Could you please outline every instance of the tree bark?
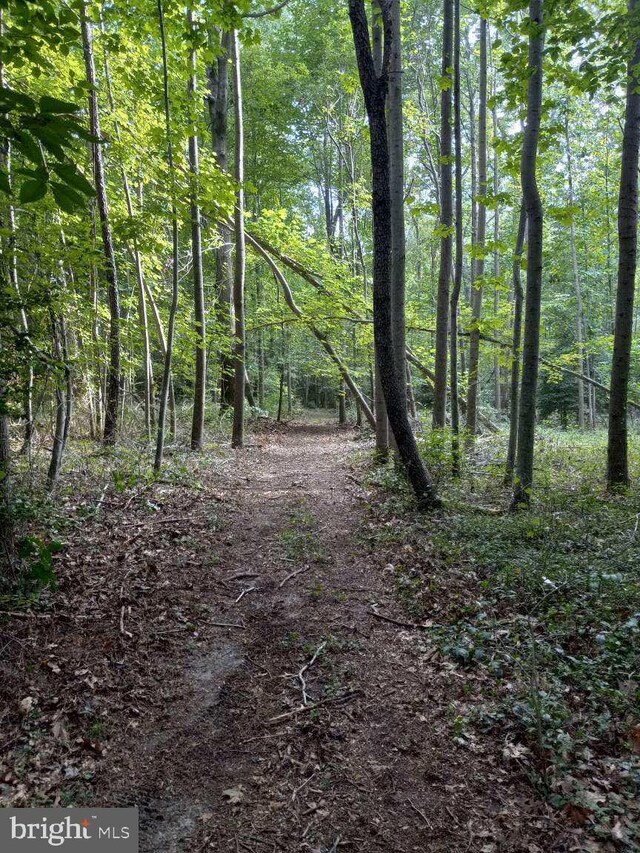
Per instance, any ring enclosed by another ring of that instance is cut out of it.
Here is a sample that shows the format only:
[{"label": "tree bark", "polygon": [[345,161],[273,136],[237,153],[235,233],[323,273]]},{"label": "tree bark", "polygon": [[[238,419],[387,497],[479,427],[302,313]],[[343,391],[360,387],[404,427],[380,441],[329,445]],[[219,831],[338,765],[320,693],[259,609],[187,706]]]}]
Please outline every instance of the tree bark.
[{"label": "tree bark", "polygon": [[527,218],[525,204],[521,202],[518,228],[513,258],[512,275],[514,303],[511,370],[510,377],[510,416],[508,445],[506,461],[505,482],[508,485],[512,483],[516,456],[519,409],[520,353],[521,346],[523,294],[521,278],[522,258],[526,232]]},{"label": "tree bark", "polygon": [[[608,489],[614,490],[629,485],[627,417],[627,402],[633,327],[633,314],[637,260],[638,199],[638,170],[640,143],[640,77],[638,73],[640,62],[640,39],[636,36],[633,43],[633,53],[628,66],[628,73],[618,214],[619,255],[616,306],[609,414],[607,475]],[[632,25],[637,28],[639,0],[629,0],[629,18]]]},{"label": "tree bark", "polygon": [[[376,461],[383,463],[387,461],[389,453],[389,423],[380,374],[375,355],[375,344],[374,346],[374,399],[375,421],[375,433],[376,439],[374,456]],[[379,0],[372,0],[372,53],[375,71],[379,76],[382,72],[383,56],[383,32]],[[364,270],[364,253],[359,239],[359,246]]]},{"label": "tree bark", "polygon": [[[226,172],[228,167],[228,137],[229,65],[233,32],[224,30],[219,36],[218,55],[207,68],[207,75],[209,91],[208,103],[212,145],[217,163],[221,170]],[[231,236],[228,228],[221,224],[218,229],[221,244],[216,249],[216,320],[223,338],[232,339],[234,334],[234,322],[232,298],[233,282],[231,252]],[[220,349],[220,409],[224,411],[232,406],[234,394],[233,388],[234,364],[230,349],[222,345]]]},{"label": "tree bark", "polygon": [[[197,119],[197,56],[195,44],[191,45],[189,58],[190,72],[188,90],[193,128],[188,141],[189,164],[191,183],[191,202],[190,206],[191,224],[192,260],[194,295],[194,315],[196,338],[193,415],[191,437],[191,450],[199,450],[203,449],[205,408],[206,402],[206,318],[203,275],[201,211],[199,201],[199,146],[197,130],[195,126]],[[191,35],[195,37],[195,27],[192,9],[187,12],[188,27]]]},{"label": "tree bark", "polygon": [[234,220],[235,224],[234,238],[235,246],[233,296],[234,313],[235,317],[234,332],[234,402],[232,436],[232,447],[242,447],[244,442],[245,356],[246,352],[245,329],[245,278],[246,252],[244,226],[244,137],[241,70],[238,34],[234,31],[232,39],[232,54],[234,74],[235,155],[235,171],[236,195]]},{"label": "tree bark", "polygon": [[[475,273],[471,291],[472,327],[469,350],[469,373],[467,407],[467,428],[472,441],[477,431],[477,411],[478,403],[480,342],[479,325],[482,308],[485,240],[486,236],[486,204],[480,200],[477,205],[477,236],[475,248],[477,255],[475,259]],[[486,197],[488,189],[487,174],[487,20],[481,17],[480,26],[480,62],[478,132],[478,187],[480,195]]]},{"label": "tree bark", "polygon": [[[401,11],[401,0],[387,0],[384,13],[389,19],[389,31],[392,35],[388,48],[388,65],[386,107],[391,209],[391,289],[392,335],[395,369],[398,376],[398,383],[404,393],[406,407],[408,403],[406,387],[405,303],[406,283],[406,249],[404,207],[404,143],[403,120],[402,68]],[[383,26],[383,41],[385,36]]]},{"label": "tree bark", "polygon": [[[154,470],[160,470],[163,461],[167,404],[172,401],[172,411],[175,419],[175,404],[171,377],[173,345],[175,332],[175,322],[178,305],[179,290],[178,265],[179,235],[173,151],[171,135],[171,116],[167,49],[163,0],[157,0],[158,16],[162,50],[163,74],[163,95],[167,152],[167,162],[169,173],[171,196],[172,267],[172,294],[166,342],[164,348],[164,365],[159,404],[157,437],[154,464]],[[165,339],[159,314],[157,313],[157,322],[161,340]]]},{"label": "tree bark", "polygon": [[[570,243],[572,266],[576,296],[576,340],[578,349],[580,370],[581,373],[588,373],[588,366],[585,360],[585,342],[583,298],[577,254],[575,221],[574,214],[575,199],[573,177],[573,167],[568,112],[568,108],[565,114],[565,138],[567,161],[568,199],[571,210],[570,235]],[[577,381],[578,405],[578,424],[581,431],[585,426],[585,411],[584,384],[581,378]]]},{"label": "tree bark", "polygon": [[454,104],[455,185],[455,257],[454,280],[450,303],[450,385],[451,407],[452,449],[452,471],[454,476],[458,476],[460,472],[459,413],[458,370],[458,307],[463,279],[463,261],[464,255],[463,230],[462,143],[460,59],[460,0],[454,0],[454,54],[453,58],[454,74],[453,96]]},{"label": "tree bark", "polygon": [[440,260],[437,295],[435,356],[435,375],[433,409],[433,428],[444,428],[446,421],[448,337],[450,313],[450,285],[452,266],[453,232],[452,141],[451,117],[452,99],[451,72],[453,61],[453,41],[454,17],[453,0],[444,0],[443,8],[444,14],[442,63],[441,121],[440,192]]},{"label": "tree bark", "polygon": [[[65,434],[67,410],[65,396],[65,385],[62,380],[62,376],[57,375],[55,393],[55,422],[51,455],[47,476],[47,485],[50,490],[54,487],[60,470],[65,442]],[[61,338],[63,332],[61,320],[55,317],[51,310],[51,329],[53,345],[53,356],[59,367],[63,360],[63,350]]]},{"label": "tree bark", "polygon": [[[498,321],[500,306],[500,291],[501,261],[499,245],[500,235],[500,211],[497,199],[500,188],[499,161],[498,150],[495,144],[498,134],[498,128],[497,109],[494,102],[492,110],[493,140],[494,145],[493,168],[493,191],[495,200],[494,217],[494,231],[493,235],[494,243],[494,316]],[[502,408],[502,392],[500,354],[496,351],[494,358],[494,407],[499,413]]]},{"label": "tree bark", "polygon": [[[376,354],[389,420],[408,479],[418,500],[422,505],[432,507],[439,504],[431,477],[419,453],[407,414],[406,386],[404,372],[400,375],[395,356],[396,348],[393,340],[394,322],[391,291],[392,285],[392,207],[390,181],[390,163],[386,116],[388,77],[387,71],[394,42],[401,34],[392,26],[397,17],[395,10],[386,6],[381,8],[384,32],[384,52],[382,73],[377,75],[374,64],[364,0],[349,0],[349,11],[360,78],[369,121],[372,171],[372,193],[374,258],[373,267],[374,332]],[[400,1],[392,0],[391,7]]]},{"label": "tree bark", "polygon": [[537,389],[539,358],[542,275],[543,232],[544,224],[543,210],[536,175],[537,157],[542,108],[543,60],[544,38],[543,13],[544,0],[530,0],[529,9],[530,27],[529,32],[527,113],[521,160],[521,175],[522,193],[527,215],[527,285],[525,303],[525,319],[518,429],[518,441],[513,506],[529,505],[533,483],[533,468]]},{"label": "tree bark", "polygon": [[[138,302],[138,314],[141,334],[143,341],[144,367],[144,406],[145,428],[147,440],[151,440],[151,432],[154,419],[153,402],[153,370],[150,345],[143,263],[137,239],[134,231],[129,251],[133,261],[136,275]],[[114,118],[115,131],[118,142],[122,142],[120,125],[116,117],[114,98],[107,52],[105,48],[103,61],[107,95],[110,110]],[[133,221],[134,214],[130,184],[124,162],[120,161],[120,169],[128,216]]]},{"label": "tree bark", "polygon": [[87,3],[83,1],[81,11],[81,25],[86,77],[89,88],[89,108],[90,130],[96,141],[91,143],[94,177],[105,264],[104,270],[107,283],[110,319],[109,328],[109,362],[106,384],[106,402],[104,418],[104,443],[110,445],[115,444],[118,431],[118,418],[121,394],[121,352],[120,329],[120,304],[118,278],[112,234],[101,144],[101,129],[98,96],[93,47],[92,25],[88,16]]}]

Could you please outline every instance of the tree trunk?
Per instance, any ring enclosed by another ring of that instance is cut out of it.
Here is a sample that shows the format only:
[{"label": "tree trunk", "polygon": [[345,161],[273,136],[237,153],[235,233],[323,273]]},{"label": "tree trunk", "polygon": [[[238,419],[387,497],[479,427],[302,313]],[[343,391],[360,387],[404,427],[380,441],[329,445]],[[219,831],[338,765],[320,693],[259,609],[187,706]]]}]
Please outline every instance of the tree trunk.
[{"label": "tree trunk", "polygon": [[[389,419],[401,459],[412,487],[420,503],[426,506],[434,506],[439,504],[434,485],[419,453],[407,414],[405,377],[399,371],[395,356],[396,350],[393,339],[394,319],[391,294],[392,278],[391,252],[392,248],[392,210],[390,180],[390,163],[385,106],[388,86],[387,70],[384,66],[380,75],[376,73],[371,48],[368,23],[363,0],[349,0],[349,11],[360,78],[369,120],[372,173],[374,261],[373,265],[374,331],[376,354]],[[385,64],[392,51],[394,39],[399,39],[400,34],[392,25],[398,14],[393,8],[400,0],[393,0],[392,8],[382,7]]]},{"label": "tree trunk", "polygon": [[[486,235],[486,216],[487,208],[484,201],[479,201],[477,208],[477,230],[475,272],[471,293],[472,323],[469,351],[469,374],[467,408],[467,428],[472,441],[477,431],[477,410],[478,406],[480,339],[479,328],[482,306],[485,243]],[[478,149],[478,188],[481,196],[486,197],[488,189],[487,174],[487,20],[483,17],[480,22],[480,59]]]},{"label": "tree trunk", "polygon": [[[67,410],[65,398],[65,384],[62,377],[59,373],[56,377],[55,400],[55,421],[51,456],[47,476],[47,485],[49,489],[53,488],[56,482],[61,465],[65,441],[65,430]],[[63,362],[63,350],[61,338],[63,333],[60,320],[51,311],[51,328],[53,347],[53,356],[58,365]]]},{"label": "tree trunk", "polygon": [[543,56],[544,43],[543,10],[544,0],[530,0],[529,8],[530,26],[529,32],[527,116],[522,149],[521,166],[522,193],[527,215],[527,286],[525,304],[525,320],[519,412],[517,456],[513,506],[529,505],[533,481],[533,468],[540,333],[541,298],[542,289],[543,211],[536,176],[537,157],[542,108]]},{"label": "tree trunk", "polygon": [[[233,35],[232,31],[224,31],[214,39],[220,43],[212,45],[218,50],[218,55],[207,68],[209,91],[208,102],[212,144],[217,163],[222,171],[228,171],[228,140],[227,136],[228,118],[229,80],[228,69]],[[230,230],[221,224],[218,229],[221,245],[216,248],[216,319],[222,339],[232,339],[234,334],[234,321],[232,299],[233,284]],[[222,412],[233,405],[234,392],[233,388],[234,364],[231,349],[223,345],[220,349],[220,407]]]},{"label": "tree trunk", "polygon": [[[147,440],[151,440],[151,432],[154,419],[153,406],[153,370],[150,345],[143,264],[137,238],[134,231],[129,251],[133,261],[136,274],[138,305],[138,314],[141,334],[143,341],[144,367],[144,406],[145,428]],[[103,62],[108,101],[110,110],[114,118],[115,131],[118,142],[123,143],[119,121],[117,119],[107,52],[105,48]],[[132,221],[134,216],[131,190],[124,162],[120,161],[120,169],[128,216]]]},{"label": "tree trunk", "polygon": [[14,548],[14,519],[12,493],[10,430],[10,421],[6,406],[7,402],[6,386],[0,382],[0,553],[0,583],[12,578],[13,574]]},{"label": "tree trunk", "polygon": [[[575,197],[574,192],[572,154],[569,127],[568,107],[565,116],[565,138],[567,161],[568,199],[571,210],[570,235],[570,244],[574,282],[576,297],[576,339],[579,357],[579,372],[584,373],[588,372],[588,366],[585,370],[585,358],[584,345],[585,341],[584,324],[584,313],[581,283],[577,256],[576,235],[574,216]],[[577,382],[578,404],[578,424],[581,431],[585,426],[585,413],[584,384],[582,380],[578,378]]]},{"label": "tree trunk", "polygon": [[[450,313],[449,291],[452,268],[453,217],[452,158],[452,135],[451,122],[452,92],[451,85],[442,83],[441,96],[440,217],[440,260],[437,299],[435,357],[435,376],[433,408],[433,428],[444,428],[446,421],[448,337]],[[453,41],[454,17],[453,0],[444,0],[444,14],[442,68],[442,80],[452,84],[451,71],[453,63]]]},{"label": "tree trunk", "polygon": [[[609,415],[607,479],[609,489],[614,490],[629,485],[627,418],[627,402],[633,327],[633,314],[637,260],[638,194],[638,167],[640,143],[640,77],[638,73],[640,62],[640,38],[635,38],[633,45],[633,55],[628,66],[628,74],[618,214],[619,257],[616,307]],[[640,0],[629,0],[629,15],[635,25]]]},{"label": "tree trunk", "polygon": [[[193,415],[191,437],[191,450],[199,450],[203,449],[206,396],[206,319],[203,274],[201,212],[199,202],[199,148],[198,135],[195,126],[198,111],[197,96],[197,58],[196,49],[193,44],[190,49],[190,77],[188,87],[191,115],[194,126],[188,141],[189,163],[191,183],[191,202],[190,206],[194,300],[194,315],[196,338]],[[194,35],[195,29],[191,8],[187,14],[189,31]]]},{"label": "tree trunk", "polygon": [[346,411],[346,399],[345,386],[343,381],[340,381],[338,388],[338,421],[339,425],[345,425],[347,420]]},{"label": "tree trunk", "polygon": [[[497,110],[494,103],[492,114],[494,149],[493,166],[493,191],[495,200],[494,217],[494,292],[494,316],[498,322],[500,307],[500,291],[501,261],[499,245],[500,235],[500,211],[497,199],[500,187],[499,164],[498,150],[495,146],[498,134]],[[502,392],[500,354],[497,350],[494,356],[494,406],[499,413],[502,408]]]},{"label": "tree trunk", "polygon": [[[386,108],[391,216],[391,328],[395,368],[399,385],[407,407],[406,380],[405,307],[406,275],[406,250],[404,208],[404,155],[401,24],[401,0],[389,0],[384,13],[389,17],[389,32],[393,34],[388,43],[388,63]],[[387,43],[383,41],[383,49],[387,50]],[[386,38],[383,26],[383,39]]]},{"label": "tree trunk", "polygon": [[244,137],[241,70],[238,34],[234,31],[232,41],[232,54],[234,74],[235,155],[235,169],[236,195],[234,220],[235,224],[234,239],[235,245],[233,299],[235,320],[234,333],[234,402],[232,440],[232,447],[242,447],[244,442],[245,356],[246,352],[245,329],[245,277],[246,255],[244,224]]},{"label": "tree trunk", "polygon": [[454,109],[455,171],[455,241],[456,249],[453,287],[450,303],[450,378],[452,445],[452,468],[454,476],[459,476],[460,468],[459,417],[458,364],[458,307],[463,279],[463,260],[464,254],[463,229],[462,143],[460,58],[460,0],[454,0],[454,54],[453,58],[454,74],[454,87],[453,91]]},{"label": "tree trunk", "polygon": [[513,473],[515,464],[518,432],[519,401],[520,361],[520,349],[521,345],[523,294],[521,278],[522,259],[527,223],[526,206],[521,202],[517,235],[513,259],[512,275],[514,304],[512,350],[510,385],[510,423],[505,475],[505,484],[510,485],[513,480]]},{"label": "tree trunk", "polygon": [[[374,348],[374,392],[375,432],[376,440],[374,457],[377,462],[383,463],[387,461],[389,453],[389,424],[382,384],[375,354],[375,345]],[[372,53],[375,71],[379,76],[382,72],[383,52],[383,32],[379,0],[372,0],[371,8],[372,14]],[[364,252],[359,238],[359,247],[362,264],[364,270]],[[356,206],[354,201],[354,211]]]},{"label": "tree trunk", "polygon": [[[176,196],[175,175],[171,134],[171,119],[167,49],[164,16],[163,0],[157,0],[158,16],[162,50],[163,72],[163,94],[167,151],[167,162],[169,174],[171,197],[172,263],[172,300],[170,310],[166,343],[164,347],[164,368],[159,403],[157,436],[154,465],[156,471],[162,467],[165,437],[165,429],[167,406],[173,397],[173,389],[171,377],[172,365],[172,357],[179,292],[178,264],[179,234]],[[162,342],[164,336],[159,315],[157,312],[157,323]],[[175,400],[173,400],[172,410],[175,418]]]},{"label": "tree trunk", "polygon": [[105,264],[104,270],[107,283],[110,319],[109,328],[109,364],[107,374],[103,440],[105,444],[115,444],[118,430],[118,419],[121,389],[120,303],[117,270],[112,235],[102,151],[102,142],[98,96],[93,47],[92,25],[88,16],[87,3],[83,1],[81,11],[81,24],[86,77],[89,89],[89,116],[91,133],[96,140],[91,144],[95,185]]}]

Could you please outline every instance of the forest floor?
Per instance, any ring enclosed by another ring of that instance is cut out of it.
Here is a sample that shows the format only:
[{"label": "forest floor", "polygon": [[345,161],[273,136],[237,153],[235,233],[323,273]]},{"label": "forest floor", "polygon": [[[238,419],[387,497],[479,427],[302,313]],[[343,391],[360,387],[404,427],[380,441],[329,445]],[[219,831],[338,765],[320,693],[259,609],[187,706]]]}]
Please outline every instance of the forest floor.
[{"label": "forest floor", "polygon": [[[581,830],[537,796],[518,748],[494,732],[464,738],[456,729],[460,706],[487,688],[475,673],[447,659],[401,605],[394,566],[399,545],[376,534],[395,523],[377,516],[375,497],[366,484],[366,457],[353,432],[320,422],[265,426],[242,451],[203,455],[189,476],[102,495],[98,508],[82,502],[80,478],[69,498],[68,516],[84,515],[55,561],[59,586],[41,606],[0,623],[0,700],[5,708],[0,747],[0,795],[4,804],[139,805],[142,853],[269,851],[354,851],[480,853],[619,849],[589,845]],[[451,572],[415,551],[410,556],[433,574]]]}]

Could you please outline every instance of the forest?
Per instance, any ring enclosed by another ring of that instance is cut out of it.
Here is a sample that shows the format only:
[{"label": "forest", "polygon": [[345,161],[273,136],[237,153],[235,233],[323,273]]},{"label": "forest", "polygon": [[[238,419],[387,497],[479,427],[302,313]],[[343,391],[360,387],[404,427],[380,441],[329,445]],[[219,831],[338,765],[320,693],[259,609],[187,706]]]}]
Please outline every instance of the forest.
[{"label": "forest", "polygon": [[640,136],[640,0],[0,0],[0,803],[4,809],[137,808],[136,842],[143,853],[222,851],[523,853],[640,851],[640,312],[636,303]]}]

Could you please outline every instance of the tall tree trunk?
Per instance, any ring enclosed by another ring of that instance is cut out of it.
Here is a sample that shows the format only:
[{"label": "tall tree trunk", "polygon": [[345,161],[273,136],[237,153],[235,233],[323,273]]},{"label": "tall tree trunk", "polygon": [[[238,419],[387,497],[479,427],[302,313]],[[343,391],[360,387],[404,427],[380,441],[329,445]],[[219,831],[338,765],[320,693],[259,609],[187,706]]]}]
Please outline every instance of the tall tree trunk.
[{"label": "tall tree trunk", "polygon": [[536,175],[537,157],[542,109],[543,60],[544,38],[543,15],[544,0],[530,0],[529,9],[530,27],[529,32],[527,113],[521,160],[521,175],[522,193],[527,215],[527,285],[525,303],[525,318],[518,430],[518,441],[513,506],[529,505],[533,481],[533,469],[540,332],[544,216]]},{"label": "tall tree trunk", "polygon": [[[167,152],[167,162],[169,173],[171,198],[172,264],[172,300],[170,310],[166,343],[164,349],[164,368],[159,402],[158,427],[154,465],[155,470],[160,470],[163,460],[167,406],[172,396],[172,383],[171,379],[172,357],[179,292],[178,264],[179,234],[176,200],[175,174],[171,133],[171,114],[169,92],[168,62],[163,0],[157,0],[158,16],[162,50],[163,74],[163,95]],[[164,338],[161,321],[158,313],[157,321],[161,339]],[[175,414],[175,400],[172,410]]]},{"label": "tall tree trunk", "polygon": [[[153,370],[149,334],[145,288],[143,264],[137,238],[134,231],[129,251],[134,263],[136,275],[138,306],[138,314],[141,334],[143,342],[144,368],[144,406],[145,428],[147,440],[151,440],[151,431],[154,418],[153,409]],[[114,118],[114,123],[117,141],[121,144],[122,140],[120,125],[117,119],[116,114],[108,55],[105,48],[103,55],[104,73],[109,107]],[[120,169],[128,216],[133,221],[134,214],[130,184],[124,162],[120,161]],[[104,33],[104,26],[101,20],[101,28]]]},{"label": "tall tree trunk", "polygon": [[[164,327],[157,303],[152,292],[145,279],[144,281],[146,296],[150,305],[157,333],[163,360],[167,358],[167,340]],[[169,395],[168,406],[170,421],[170,435],[175,438],[177,431],[177,418],[174,387],[172,377],[170,373],[169,380]],[[173,277],[173,263],[172,265],[172,279]],[[174,242],[172,234],[172,246]]]},{"label": "tall tree trunk", "polygon": [[[212,34],[211,40],[218,53],[207,69],[209,92],[208,101],[212,146],[218,165],[223,172],[228,170],[228,120],[229,76],[228,71],[233,34],[230,30],[218,34]],[[222,341],[232,340],[234,333],[234,322],[232,298],[233,282],[231,251],[231,235],[229,229],[220,224],[219,229],[220,244],[216,249],[216,318]],[[220,349],[220,407],[222,412],[233,405],[233,388],[234,364],[231,349],[224,345]]]},{"label": "tall tree trunk", "polygon": [[522,260],[527,222],[526,206],[521,201],[518,227],[513,259],[512,275],[514,302],[511,370],[510,377],[510,413],[509,434],[505,475],[505,485],[512,484],[516,456],[518,429],[519,405],[520,357],[522,326],[523,293],[521,280]]},{"label": "tall tree trunk", "polygon": [[[22,300],[18,272],[17,232],[16,225],[15,208],[11,203],[8,208],[8,235],[5,248],[8,259],[8,279],[20,303],[20,321],[23,332],[28,339],[30,332],[28,319]],[[33,419],[33,396],[34,374],[32,357],[29,353],[26,379],[23,390],[23,399],[24,435],[20,453],[30,453],[32,444],[34,426]],[[6,141],[0,160],[5,169],[10,187],[12,183],[11,176],[11,145]],[[0,62],[0,85],[4,85],[4,78],[2,65]]]},{"label": "tall tree trunk", "polygon": [[91,143],[96,194],[105,263],[104,270],[107,283],[110,319],[109,328],[109,365],[107,375],[106,401],[104,421],[104,434],[103,439],[105,444],[115,444],[118,430],[118,419],[121,389],[120,303],[117,269],[113,243],[102,151],[102,142],[98,96],[93,47],[92,25],[88,16],[87,3],[83,1],[81,9],[81,24],[86,76],[89,89],[89,108],[90,130],[96,141]]},{"label": "tall tree trunk", "polygon": [[[492,114],[494,152],[493,161],[493,192],[495,200],[494,217],[494,231],[493,235],[494,243],[494,316],[498,322],[500,307],[500,291],[501,261],[499,245],[500,237],[500,210],[497,198],[500,187],[499,162],[498,150],[495,144],[498,134],[497,110],[494,102]],[[494,357],[494,406],[499,413],[502,408],[502,392],[500,354],[496,349]]]},{"label": "tall tree trunk", "polygon": [[[375,450],[375,460],[382,463],[387,461],[389,453],[389,423],[380,374],[374,350],[374,371],[375,379],[374,386],[375,432],[376,439]],[[372,52],[375,71],[379,76],[382,72],[383,54],[383,32],[379,0],[372,0]],[[359,242],[362,259],[364,256],[361,245]]]},{"label": "tall tree trunk", "polygon": [[443,9],[444,16],[443,37],[441,98],[440,215],[440,261],[437,298],[435,357],[435,378],[433,401],[433,428],[444,428],[446,421],[448,337],[450,313],[450,303],[449,299],[452,264],[453,225],[452,144],[451,112],[452,104],[451,71],[453,63],[453,41],[454,17],[453,0],[444,0]]},{"label": "tall tree trunk", "polygon": [[[265,400],[265,358],[264,335],[264,330],[260,328],[257,334],[257,387],[258,405],[261,410],[264,410]],[[263,303],[263,287],[261,274],[261,270],[256,283],[256,308],[259,313]]]},{"label": "tall tree trunk", "polygon": [[453,96],[454,104],[455,177],[455,243],[456,249],[453,287],[450,302],[450,378],[452,445],[452,467],[454,476],[458,476],[460,472],[459,413],[458,370],[458,307],[463,279],[463,257],[464,253],[463,232],[462,146],[460,58],[460,0],[454,0],[454,54],[453,58],[454,76]]},{"label": "tall tree trunk", "polygon": [[386,116],[386,104],[388,84],[387,62],[393,48],[393,40],[401,36],[392,23],[397,19],[396,0],[381,9],[384,29],[384,59],[381,75],[376,73],[372,54],[367,17],[363,0],[349,0],[349,11],[360,78],[369,120],[372,173],[374,265],[373,286],[374,310],[374,334],[377,360],[390,423],[408,479],[420,503],[426,506],[433,506],[439,503],[432,480],[419,453],[407,413],[406,388],[404,372],[400,375],[395,356],[395,344],[393,340],[394,320],[391,295],[392,279],[391,251],[392,247],[392,210],[390,180],[390,163]]},{"label": "tall tree trunk", "polygon": [[246,255],[244,224],[244,135],[240,52],[238,34],[234,31],[232,41],[232,54],[234,74],[235,157],[235,175],[236,187],[234,240],[235,244],[233,298],[235,320],[234,335],[234,402],[232,440],[232,447],[242,447],[244,442],[245,356],[246,352],[245,329],[245,277]]},{"label": "tall tree trunk", "polygon": [[389,16],[389,24],[392,35],[388,49],[389,62],[386,105],[391,209],[391,291],[392,337],[395,367],[406,407],[408,403],[406,391],[405,297],[406,285],[406,249],[404,207],[404,143],[403,120],[402,68],[401,11],[401,0],[389,0],[385,14]]},{"label": "tall tree trunk", "polygon": [[[13,577],[14,546],[14,517],[12,495],[10,428],[10,421],[7,409],[7,391],[4,382],[0,379],[0,583]],[[0,350],[2,345],[0,340]]]},{"label": "tall tree trunk", "polygon": [[[478,405],[480,340],[479,323],[481,318],[484,268],[485,262],[484,257],[486,234],[486,218],[487,208],[484,201],[479,201],[477,209],[477,231],[475,273],[471,291],[472,323],[469,350],[469,375],[467,405],[467,428],[472,441],[477,431],[477,411]],[[486,197],[488,189],[487,174],[487,20],[481,17],[480,26],[480,62],[478,132],[478,188],[481,196]]]},{"label": "tall tree trunk", "polygon": [[[191,183],[191,202],[190,206],[194,300],[194,315],[196,339],[193,415],[191,437],[191,450],[201,450],[203,446],[206,396],[206,323],[203,272],[201,211],[199,201],[199,144],[196,126],[198,111],[197,94],[197,56],[195,42],[190,48],[190,75],[188,88],[193,129],[188,141],[189,164]],[[195,27],[192,9],[187,12],[189,32],[195,37]]]},{"label": "tall tree trunk", "polygon": [[[573,166],[569,126],[568,107],[565,116],[565,138],[567,162],[568,196],[569,205],[571,209],[570,236],[570,244],[574,282],[576,297],[576,339],[579,357],[579,373],[588,373],[588,365],[585,370],[585,349],[584,312],[582,291],[577,253],[575,221],[574,214],[575,199],[573,177]],[[585,392],[583,380],[577,379],[578,402],[578,423],[581,430],[585,428],[585,401],[584,396]]]},{"label": "tall tree trunk", "polygon": [[[65,393],[65,386],[62,375],[57,375],[55,393],[55,420],[52,449],[47,477],[47,485],[50,490],[55,485],[61,465],[65,441],[66,408]],[[63,332],[60,319],[55,317],[51,310],[51,330],[53,346],[53,356],[59,366],[63,360],[63,350],[61,338]]]},{"label": "tall tree trunk", "polygon": [[[628,66],[628,73],[618,214],[619,260],[609,414],[607,480],[609,489],[614,490],[629,484],[627,418],[627,401],[633,326],[633,314],[637,260],[638,196],[638,168],[640,144],[640,76],[637,71],[640,64],[640,38],[636,37],[633,43],[633,54]],[[629,0],[629,16],[633,25],[637,26],[637,12],[640,0]]]}]

